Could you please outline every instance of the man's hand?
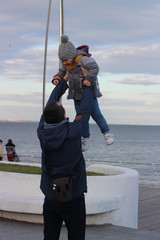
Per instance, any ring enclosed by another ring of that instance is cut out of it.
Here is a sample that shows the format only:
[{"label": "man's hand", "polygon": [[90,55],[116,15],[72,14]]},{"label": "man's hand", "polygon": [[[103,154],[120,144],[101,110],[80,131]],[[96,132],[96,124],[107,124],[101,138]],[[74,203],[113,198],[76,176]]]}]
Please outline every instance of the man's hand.
[{"label": "man's hand", "polygon": [[91,82],[88,80],[84,80],[83,84],[88,87],[92,86],[91,85]]}]

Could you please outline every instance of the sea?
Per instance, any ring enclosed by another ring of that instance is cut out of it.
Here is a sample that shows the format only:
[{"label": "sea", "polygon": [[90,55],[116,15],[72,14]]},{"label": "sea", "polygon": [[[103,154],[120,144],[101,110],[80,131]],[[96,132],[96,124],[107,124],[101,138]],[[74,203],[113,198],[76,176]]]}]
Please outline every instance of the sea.
[{"label": "sea", "polygon": [[[110,125],[110,130],[114,135],[115,140],[114,144],[110,146],[106,146],[103,135],[101,134],[100,130],[96,124],[90,124],[91,142],[91,146],[89,150],[83,153],[86,161],[86,166],[97,163],[131,168],[137,170],[139,173],[139,183],[150,186],[160,187],[160,126],[126,125]],[[8,140],[8,139],[12,139],[14,144],[16,145],[16,151],[19,157],[21,162],[32,163],[41,163],[41,151],[38,138],[37,137],[37,132],[38,122],[0,122],[0,137],[3,141],[3,145],[4,161],[7,161],[5,146]]]}]

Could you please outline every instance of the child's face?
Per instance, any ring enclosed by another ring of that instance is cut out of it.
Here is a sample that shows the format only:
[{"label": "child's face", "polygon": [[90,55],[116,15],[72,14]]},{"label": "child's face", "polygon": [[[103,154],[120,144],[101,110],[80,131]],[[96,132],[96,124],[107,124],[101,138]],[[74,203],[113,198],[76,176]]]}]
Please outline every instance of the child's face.
[{"label": "child's face", "polygon": [[68,66],[72,64],[73,63],[73,59],[72,58],[62,61],[62,64],[66,66]]}]

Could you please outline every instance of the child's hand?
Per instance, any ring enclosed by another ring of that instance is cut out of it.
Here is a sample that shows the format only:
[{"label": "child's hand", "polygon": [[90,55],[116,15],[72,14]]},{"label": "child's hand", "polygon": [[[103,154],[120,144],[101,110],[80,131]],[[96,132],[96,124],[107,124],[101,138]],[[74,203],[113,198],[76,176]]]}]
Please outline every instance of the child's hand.
[{"label": "child's hand", "polygon": [[52,82],[54,85],[58,85],[60,80],[61,80],[61,77],[57,75],[56,74],[53,78]]},{"label": "child's hand", "polygon": [[91,82],[88,80],[84,80],[83,84],[88,87],[91,86]]},{"label": "child's hand", "polygon": [[52,82],[54,85],[58,85],[59,84],[59,80],[55,79],[54,81],[54,78]]}]

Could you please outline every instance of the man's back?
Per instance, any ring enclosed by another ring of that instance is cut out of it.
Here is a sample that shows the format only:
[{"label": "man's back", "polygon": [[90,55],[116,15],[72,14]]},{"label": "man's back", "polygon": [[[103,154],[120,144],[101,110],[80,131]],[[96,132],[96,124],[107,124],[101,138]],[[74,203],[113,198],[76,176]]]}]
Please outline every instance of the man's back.
[{"label": "man's back", "polygon": [[[53,195],[50,186],[47,181],[48,177],[46,174],[46,168],[45,161],[48,163],[49,167],[50,174],[55,177],[62,176],[72,176],[74,189],[73,194],[73,199],[79,197],[82,193],[87,191],[86,178],[85,162],[82,154],[81,145],[81,133],[79,129],[76,121],[71,123],[66,119],[59,124],[57,126],[45,123],[44,128],[40,130],[39,135],[40,140],[42,148],[47,152],[47,159],[43,159],[46,157],[44,154],[42,157],[42,170],[41,189],[44,194],[50,199],[55,200]],[[75,170],[76,167],[76,172]]]}]

